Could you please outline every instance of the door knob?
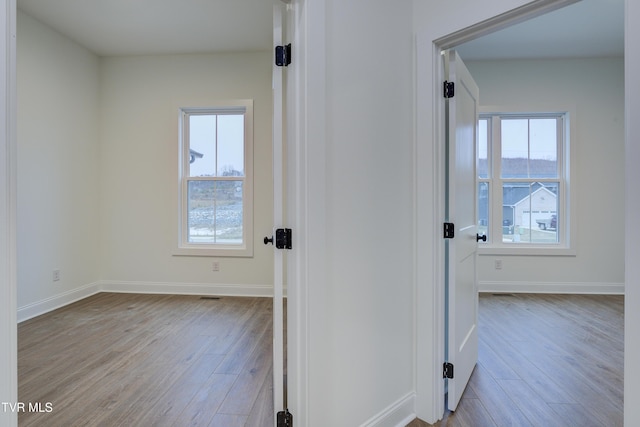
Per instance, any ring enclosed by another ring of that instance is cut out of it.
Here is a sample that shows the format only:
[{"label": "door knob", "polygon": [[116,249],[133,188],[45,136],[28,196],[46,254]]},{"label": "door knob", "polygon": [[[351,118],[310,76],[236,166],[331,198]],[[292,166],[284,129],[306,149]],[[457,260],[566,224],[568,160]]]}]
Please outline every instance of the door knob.
[{"label": "door knob", "polygon": [[482,240],[484,242],[488,241],[487,240],[487,236],[485,235],[481,235],[477,234],[476,237],[476,241],[478,241]]},{"label": "door knob", "polygon": [[265,245],[268,245],[269,243],[273,244],[273,236],[271,237],[264,237],[264,241],[263,239]]}]

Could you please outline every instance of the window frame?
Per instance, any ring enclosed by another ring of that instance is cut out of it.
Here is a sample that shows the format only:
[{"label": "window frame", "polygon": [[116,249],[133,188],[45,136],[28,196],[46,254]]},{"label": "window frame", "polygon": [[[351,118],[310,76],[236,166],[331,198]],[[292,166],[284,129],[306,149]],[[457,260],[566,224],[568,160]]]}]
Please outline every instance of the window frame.
[{"label": "window frame", "polygon": [[[508,255],[575,256],[577,219],[575,214],[576,198],[575,179],[572,179],[575,168],[575,133],[572,129],[575,118],[575,108],[560,109],[556,108],[512,108],[480,107],[479,120],[489,118],[487,157],[488,178],[481,178],[476,173],[477,189],[482,182],[488,184],[488,218],[489,230],[486,243],[480,241],[477,252],[481,255]],[[500,121],[504,118],[558,118],[563,121],[558,132],[558,178],[501,178],[501,158]],[[502,241],[502,222],[503,184],[510,182],[530,182],[558,182],[558,211],[557,218],[559,234],[557,243],[529,243],[525,242],[511,243]]]},{"label": "window frame", "polygon": [[[178,243],[174,255],[194,256],[231,257],[253,257],[253,251],[253,150],[253,100],[225,100],[212,102],[210,107],[179,107],[178,180]],[[219,243],[196,243],[188,241],[188,187],[190,181],[224,181],[226,180],[243,181],[243,216],[243,236],[241,244]],[[189,142],[189,119],[192,115],[235,114],[244,114],[244,176],[220,177],[192,177],[188,176],[191,153]]]}]

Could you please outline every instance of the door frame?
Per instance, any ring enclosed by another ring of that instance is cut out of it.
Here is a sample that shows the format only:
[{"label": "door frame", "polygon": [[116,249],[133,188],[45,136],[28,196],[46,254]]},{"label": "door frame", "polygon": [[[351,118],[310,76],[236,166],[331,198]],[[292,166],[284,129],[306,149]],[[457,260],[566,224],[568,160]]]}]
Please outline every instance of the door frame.
[{"label": "door frame", "polygon": [[[445,403],[445,392],[442,374],[446,344],[444,331],[445,323],[445,240],[440,238],[445,217],[445,103],[442,94],[442,83],[444,79],[444,58],[441,52],[472,40],[574,3],[580,0],[538,0],[463,27],[458,28],[444,35],[434,35],[432,30],[416,31],[416,117],[424,118],[416,121],[416,217],[425,222],[416,224],[417,232],[416,259],[425,261],[415,266],[416,284],[416,332],[416,360],[425,362],[416,364],[416,392],[415,409],[417,417],[431,423],[443,418]],[[431,76],[430,80],[421,76]]]},{"label": "door frame", "polygon": [[287,303],[287,384],[288,408],[294,418],[295,425],[306,426],[310,424],[310,383],[321,373],[310,366],[319,366],[314,359],[314,343],[311,339],[310,327],[323,324],[320,307],[325,303],[321,293],[325,280],[324,272],[326,240],[324,235],[325,175],[325,161],[324,144],[326,124],[325,101],[326,72],[325,33],[325,16],[324,3],[305,0],[292,0],[288,3],[292,7],[289,40],[292,44],[292,62],[287,68],[286,97],[286,187],[285,216],[293,233],[292,250],[287,252],[286,283]]},{"label": "door frame", "polygon": [[[0,401],[5,402],[18,402],[17,385],[17,284],[16,275],[17,267],[16,218],[17,190],[16,153],[17,147],[16,128],[17,124],[16,71],[16,0],[0,0],[0,7],[0,63],[0,83],[1,87],[0,122],[3,130],[0,134],[0,204],[0,258],[0,340],[2,344],[0,352]],[[0,411],[0,426],[17,426],[17,412]]]},{"label": "door frame", "polygon": [[[275,239],[276,229],[284,228],[284,185],[286,185],[284,170],[285,164],[283,156],[286,144],[284,134],[287,118],[283,109],[285,103],[284,86],[286,79],[286,74],[282,67],[273,63],[272,68],[272,98],[273,104],[272,145],[273,183],[273,230],[272,239]],[[284,276],[285,257],[284,250],[278,249],[272,240],[274,255],[273,301],[272,333],[273,337],[273,386],[274,425],[277,425],[277,414],[286,409],[286,386],[283,381],[285,377],[284,366],[285,357],[284,334]],[[282,2],[273,6],[273,46],[285,45],[286,5]]]}]

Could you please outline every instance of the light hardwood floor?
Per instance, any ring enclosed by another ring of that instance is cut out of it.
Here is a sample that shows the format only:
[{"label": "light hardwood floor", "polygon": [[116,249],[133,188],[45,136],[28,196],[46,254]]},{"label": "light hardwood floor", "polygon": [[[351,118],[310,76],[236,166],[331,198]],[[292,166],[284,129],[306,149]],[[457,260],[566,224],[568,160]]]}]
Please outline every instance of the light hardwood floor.
[{"label": "light hardwood floor", "polygon": [[[435,426],[484,427],[506,426],[583,427],[614,427],[623,425],[623,356],[624,296],[552,295],[512,294],[503,295],[481,294],[479,317],[479,361],[455,413],[449,413]],[[408,426],[415,427],[430,425],[416,420]]]},{"label": "light hardwood floor", "polygon": [[42,412],[19,412],[19,426],[216,426],[224,427],[247,426],[272,426],[273,409],[272,388],[272,301],[267,298],[240,298],[202,299],[196,296],[145,295],[101,293],[58,310],[21,323],[18,328],[18,349],[19,402],[41,403]]},{"label": "light hardwood floor", "polygon": [[[18,426],[272,426],[272,307],[270,299],[225,297],[219,300],[188,296],[113,294],[103,293],[20,324],[18,329],[19,347],[19,401],[24,402],[52,403],[51,413],[20,413]],[[537,295],[482,295],[480,299],[479,337],[480,343],[479,362],[456,412],[447,414],[436,426],[482,427],[487,426],[622,426],[623,386],[623,296]],[[415,420],[410,427],[429,425]]]}]

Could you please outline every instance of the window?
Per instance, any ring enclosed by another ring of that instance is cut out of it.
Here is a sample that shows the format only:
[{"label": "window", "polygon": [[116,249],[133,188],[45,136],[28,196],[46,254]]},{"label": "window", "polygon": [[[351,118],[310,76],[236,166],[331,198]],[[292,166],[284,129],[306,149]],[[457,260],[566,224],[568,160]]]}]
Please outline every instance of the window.
[{"label": "window", "polygon": [[481,252],[497,252],[501,249],[509,249],[508,253],[547,254],[560,250],[566,250],[570,248],[569,147],[568,113],[528,113],[492,114],[481,114],[479,121],[477,168],[478,180],[478,233],[487,235],[487,242],[481,245]]},{"label": "window", "polygon": [[180,109],[179,204],[179,255],[242,256],[252,256],[252,206],[253,130],[252,101],[225,102],[221,107],[203,108],[184,108]]}]

